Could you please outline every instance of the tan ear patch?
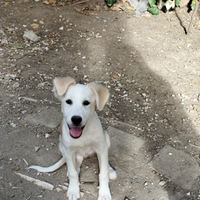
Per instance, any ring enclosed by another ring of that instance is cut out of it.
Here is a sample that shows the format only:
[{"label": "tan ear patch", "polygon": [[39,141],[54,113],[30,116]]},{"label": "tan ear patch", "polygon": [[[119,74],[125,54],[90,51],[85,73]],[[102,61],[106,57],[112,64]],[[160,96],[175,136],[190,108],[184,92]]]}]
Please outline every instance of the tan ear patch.
[{"label": "tan ear patch", "polygon": [[88,86],[93,92],[95,96],[96,103],[98,110],[102,110],[104,107],[110,95],[108,89],[105,87],[101,85],[99,85],[94,82],[90,83],[89,82]]},{"label": "tan ear patch", "polygon": [[70,85],[75,85],[76,83],[74,79],[70,77],[58,77],[54,79],[53,82],[53,89],[55,96],[59,98],[65,94],[67,90]]}]

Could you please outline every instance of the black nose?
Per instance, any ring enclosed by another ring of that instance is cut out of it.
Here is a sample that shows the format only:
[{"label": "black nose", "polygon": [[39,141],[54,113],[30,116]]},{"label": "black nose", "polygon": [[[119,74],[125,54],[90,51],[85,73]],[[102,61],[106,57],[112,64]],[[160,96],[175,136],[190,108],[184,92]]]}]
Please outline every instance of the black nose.
[{"label": "black nose", "polygon": [[73,116],[71,119],[71,120],[73,123],[73,124],[77,126],[80,125],[81,121],[82,123],[82,118],[79,116]]}]

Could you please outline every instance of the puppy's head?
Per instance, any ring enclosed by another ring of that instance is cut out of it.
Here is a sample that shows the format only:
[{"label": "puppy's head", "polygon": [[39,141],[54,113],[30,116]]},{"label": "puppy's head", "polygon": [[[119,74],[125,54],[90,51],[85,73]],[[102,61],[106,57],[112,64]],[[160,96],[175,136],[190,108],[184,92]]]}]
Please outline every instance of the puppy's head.
[{"label": "puppy's head", "polygon": [[74,79],[70,77],[65,77],[67,78],[55,78],[53,82],[53,90],[55,95],[61,102],[63,115],[65,119],[64,121],[68,124],[70,136],[74,138],[79,138],[82,134],[84,128],[89,120],[95,109],[95,104],[99,110],[103,109],[109,97],[109,93],[108,89],[101,85],[99,85],[93,82],[94,83],[89,83],[88,85],[76,84]]}]

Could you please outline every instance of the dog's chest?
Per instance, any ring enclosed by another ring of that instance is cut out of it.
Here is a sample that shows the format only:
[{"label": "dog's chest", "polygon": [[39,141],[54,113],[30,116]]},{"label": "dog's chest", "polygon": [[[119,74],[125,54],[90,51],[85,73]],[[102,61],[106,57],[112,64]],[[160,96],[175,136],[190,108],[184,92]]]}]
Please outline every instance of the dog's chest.
[{"label": "dog's chest", "polygon": [[76,154],[84,157],[87,157],[94,153],[94,150],[90,147],[86,148],[77,148],[76,150]]}]

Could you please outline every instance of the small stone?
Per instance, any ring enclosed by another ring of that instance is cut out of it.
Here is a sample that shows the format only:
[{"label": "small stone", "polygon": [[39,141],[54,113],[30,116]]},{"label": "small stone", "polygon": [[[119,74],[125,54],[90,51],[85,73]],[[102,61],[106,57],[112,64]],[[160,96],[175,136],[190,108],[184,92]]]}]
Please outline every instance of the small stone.
[{"label": "small stone", "polygon": [[45,138],[49,138],[50,136],[50,134],[46,133],[45,136]]},{"label": "small stone", "polygon": [[39,37],[31,30],[26,30],[24,33],[23,38],[26,38],[32,41],[36,41],[35,42],[39,40]]},{"label": "small stone", "polygon": [[13,88],[15,89],[19,87],[21,85],[17,82],[13,84]]},{"label": "small stone", "polygon": [[63,26],[58,29],[60,30],[64,30],[64,27]]},{"label": "small stone", "polygon": [[1,41],[1,44],[8,44],[8,43],[7,39],[3,38]]},{"label": "small stone", "polygon": [[158,185],[162,187],[167,183],[164,181],[160,181]]},{"label": "small stone", "polygon": [[57,192],[61,192],[63,190],[60,188],[56,188],[56,189]]},{"label": "small stone", "polygon": [[41,19],[39,22],[40,24],[44,24],[44,23]]},{"label": "small stone", "polygon": [[190,110],[189,112],[193,114],[195,114],[195,110]]},{"label": "small stone", "polygon": [[17,125],[12,122],[10,125],[11,125],[14,129]]},{"label": "small stone", "polygon": [[76,65],[73,69],[74,71],[78,71],[78,67]]},{"label": "small stone", "polygon": [[38,152],[40,148],[41,147],[36,146],[35,148],[35,152]]},{"label": "small stone", "polygon": [[58,185],[59,187],[66,191],[68,190],[68,187],[67,187],[63,185]]},{"label": "small stone", "polygon": [[64,183],[64,185],[69,186],[69,183]]}]

